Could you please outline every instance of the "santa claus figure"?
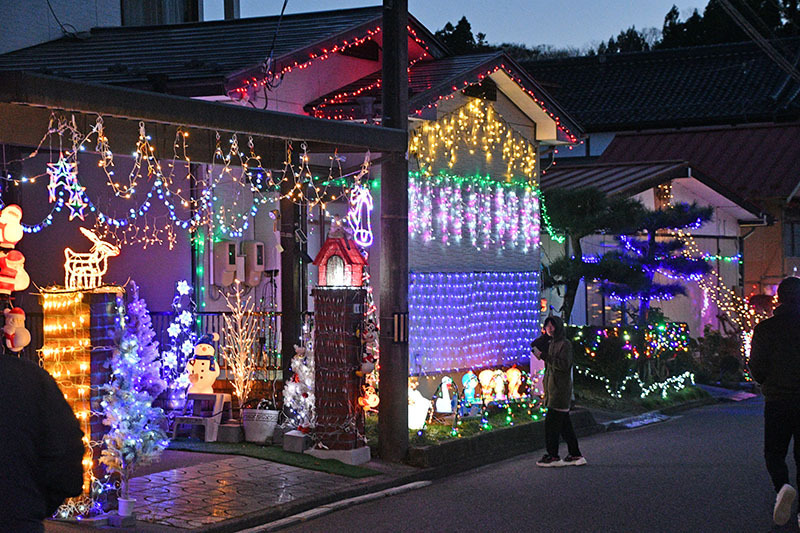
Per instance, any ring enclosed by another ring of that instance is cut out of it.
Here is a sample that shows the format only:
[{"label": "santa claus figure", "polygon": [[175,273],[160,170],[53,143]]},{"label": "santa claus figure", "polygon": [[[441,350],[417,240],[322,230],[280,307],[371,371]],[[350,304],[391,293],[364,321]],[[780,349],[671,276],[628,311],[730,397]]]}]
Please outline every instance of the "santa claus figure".
[{"label": "santa claus figure", "polygon": [[18,307],[4,310],[5,320],[5,324],[3,328],[6,348],[12,352],[17,353],[24,349],[30,343],[31,339],[30,333],[25,326],[25,314],[24,310]]},{"label": "santa claus figure", "polygon": [[30,285],[30,278],[24,268],[25,258],[23,254],[15,249],[8,252],[0,251],[0,298],[8,298],[12,292],[25,290]]},{"label": "santa claus figure", "polygon": [[0,211],[0,247],[11,249],[20,241],[23,236],[23,231],[21,223],[22,211],[18,205],[12,204],[7,206]]}]

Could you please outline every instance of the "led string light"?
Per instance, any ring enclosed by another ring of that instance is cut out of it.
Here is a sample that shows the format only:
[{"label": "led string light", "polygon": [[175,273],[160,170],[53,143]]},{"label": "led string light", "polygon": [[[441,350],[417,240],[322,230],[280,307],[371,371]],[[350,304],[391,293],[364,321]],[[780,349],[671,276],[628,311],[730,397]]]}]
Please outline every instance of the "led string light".
[{"label": "led string light", "polygon": [[[758,322],[767,318],[767,314],[759,312],[731,288],[725,285],[717,269],[712,267],[708,274],[696,280],[704,294],[704,298],[711,298],[720,313],[726,316],[736,325],[740,339],[740,354],[745,370],[745,377],[748,381],[752,379],[747,368],[753,329]],[[673,235],[682,240],[685,245],[683,255],[698,255],[702,253],[694,237],[690,232],[679,229],[672,231]]]},{"label": "led string light", "polygon": [[448,168],[453,168],[461,153],[465,152],[469,155],[481,152],[487,162],[491,161],[495,154],[499,152],[506,165],[505,180],[524,178],[532,185],[536,182],[536,170],[537,152],[535,147],[526,139],[514,131],[490,105],[479,99],[471,99],[468,104],[432,123],[426,122],[412,133],[409,145],[409,153],[417,157],[422,172],[430,174],[430,169],[435,167],[441,157]]},{"label": "led string light", "polygon": [[479,175],[467,177],[453,175],[443,172],[433,175],[420,171],[409,173],[409,233],[412,238],[421,239],[425,244],[434,241],[446,245],[466,240],[478,249],[519,249],[524,253],[538,247],[540,226],[539,211],[539,189],[522,180],[501,182]]},{"label": "led string light", "polygon": [[641,391],[640,396],[643,399],[660,390],[661,398],[667,398],[669,390],[679,391],[687,387],[695,384],[695,378],[693,373],[687,371],[679,375],[669,377],[665,380],[658,382],[654,382],[649,385],[642,381],[637,371],[625,377],[619,387],[615,389],[609,379],[579,365],[574,365],[575,370],[578,374],[604,383],[606,391],[612,398],[621,399],[624,392],[629,387],[629,383],[634,383],[638,385]]},{"label": "led string light", "polygon": [[[332,158],[327,178],[323,180],[312,176],[304,143],[298,166],[292,160],[291,141],[287,145],[287,156],[281,178],[261,166],[261,158],[254,151],[252,136],[248,139],[249,155],[240,151],[236,135],[232,136],[228,152],[223,154],[218,133],[214,160],[221,163],[223,169],[216,175],[211,167],[208,180],[199,179],[197,198],[187,197],[176,183],[176,164],[170,161],[166,164],[168,172],[164,173],[143,123],[139,123],[139,138],[134,153],[134,166],[125,185],[114,181],[114,155],[110,149],[101,116],[97,120],[89,135],[81,136],[73,119],[69,121],[52,114],[47,132],[32,153],[18,161],[25,161],[36,156],[48,138],[56,134],[60,140],[65,136],[70,136],[73,149],[60,152],[59,162],[47,167],[55,177],[49,192],[54,205],[48,214],[37,224],[22,224],[25,233],[38,233],[53,224],[56,214],[66,207],[70,208],[70,220],[76,217],[84,219],[86,209],[96,217],[96,227],[106,235],[115,235],[121,243],[151,245],[166,243],[175,245],[175,227],[187,230],[191,233],[204,226],[220,235],[241,236],[261,206],[275,200],[276,192],[282,182],[291,180],[294,185],[283,198],[311,207],[318,205],[331,217],[326,208],[326,204],[348,193],[346,186],[341,194],[328,194],[327,185],[336,181],[345,181],[341,171],[341,159],[337,154]],[[75,157],[93,135],[97,135],[98,164],[108,176],[109,184],[117,197],[131,200],[142,178],[153,179],[152,186],[139,205],[129,208],[123,216],[110,216],[98,207],[86,194],[75,173]],[[249,206],[235,200],[229,205],[214,206],[221,201],[214,191],[224,179],[254,193]],[[186,170],[186,179],[192,179],[191,161],[187,154],[187,140],[189,133],[183,128],[178,128],[173,146],[173,162],[181,161]],[[166,221],[161,228],[157,224],[162,217],[146,219],[154,201],[161,201],[167,209],[167,217],[173,227]],[[1,177],[15,184],[35,183],[39,176],[14,178],[7,174]],[[193,211],[189,218],[178,215],[178,207]],[[233,172],[237,166],[241,171]],[[336,169],[340,175],[334,177]]]},{"label": "led string light", "polygon": [[411,358],[411,372],[417,374],[441,372],[464,368],[521,363],[530,359],[530,344],[538,328],[539,273],[535,272],[412,273],[410,275],[409,297],[409,351]]},{"label": "led string light", "polygon": [[[254,77],[243,79],[240,86],[231,91],[239,94],[241,98],[268,84],[270,79],[280,78],[294,70],[302,70],[308,68],[316,61],[324,61],[336,54],[361,45],[369,41],[375,41],[382,30],[381,25],[367,30],[363,36],[349,40],[345,40],[329,48],[325,48],[309,53],[308,59],[304,61],[296,60],[286,65],[282,69],[271,75],[260,78]],[[419,37],[409,24],[407,30],[412,39],[423,48],[425,54],[429,54],[429,47],[425,41]]]},{"label": "led string light", "polygon": [[[351,99],[356,98],[365,93],[381,87],[383,79],[379,78],[374,82],[350,92],[345,91],[336,94],[330,97],[324,98],[322,102],[312,108],[311,114],[315,117],[320,118],[325,118],[331,120],[354,120],[357,118],[354,112],[349,115],[345,115],[343,110],[339,111],[334,109],[330,110],[326,110],[327,107],[345,103]],[[413,66],[420,61],[429,57],[428,52],[424,52],[420,57],[410,60],[407,71],[410,75]],[[381,122],[379,116],[375,122]],[[354,104],[355,107],[361,107],[357,104]]]},{"label": "led string light", "polygon": [[91,407],[91,397],[99,391],[91,386],[91,342],[89,308],[84,292],[41,290],[40,299],[45,315],[43,328],[44,332],[44,344],[39,353],[39,364],[54,378],[79,422],[84,435],[83,441],[86,448],[83,458],[83,494],[76,498],[70,498],[59,507],[57,514],[62,517],[81,516],[102,510],[99,499],[106,486],[93,475],[94,455],[103,443],[91,440],[91,424],[94,413]]},{"label": "led string light", "polygon": [[564,134],[571,143],[584,143],[578,140],[577,136],[570,131],[562,122],[560,117],[548,109],[547,105],[544,100],[538,98],[534,92],[526,87],[526,83],[521,76],[517,75],[508,67],[505,64],[495,65],[495,66],[468,79],[463,81],[460,87],[455,85],[448,88],[446,94],[440,94],[436,100],[410,112],[421,117],[425,110],[438,106],[439,102],[451,99],[455,96],[451,93],[461,89],[465,89],[475,83],[481,83],[485,79],[498,71],[503,70],[519,88],[532,98],[537,105],[555,122],[556,128]]},{"label": "led string light", "polygon": [[[635,360],[642,358],[657,360],[667,355],[679,352],[688,352],[690,339],[688,325],[684,323],[671,322],[654,325],[648,324],[643,331],[637,326],[622,327],[618,326],[594,330],[594,335],[590,340],[585,333],[593,328],[581,328],[573,339],[576,345],[582,345],[590,362],[596,358],[601,342],[610,338],[617,338],[623,341],[622,349],[628,359]],[[694,384],[694,376],[690,371],[663,381],[646,384],[635,371],[625,376],[619,386],[615,388],[611,380],[582,365],[575,365],[576,373],[603,382],[606,390],[611,397],[620,398],[631,382],[635,382],[641,389],[641,398],[645,398],[659,389],[665,398],[669,389],[679,390],[690,384]],[[632,342],[635,337],[642,340],[641,346],[645,352],[641,353],[637,342]]]},{"label": "led string light", "polygon": [[[332,55],[361,45],[374,39],[381,31],[381,26],[367,30],[365,35],[349,41],[345,40],[341,43],[333,46],[329,49],[324,47],[320,51],[310,52],[306,61],[295,60],[290,64],[286,65],[269,78],[273,79],[282,77],[293,70],[302,70],[308,68],[317,60],[322,61],[329,59]],[[242,98],[251,92],[267,85],[268,81],[268,77],[258,78],[253,76],[242,80],[240,86],[233,89],[231,92],[236,92]]]}]

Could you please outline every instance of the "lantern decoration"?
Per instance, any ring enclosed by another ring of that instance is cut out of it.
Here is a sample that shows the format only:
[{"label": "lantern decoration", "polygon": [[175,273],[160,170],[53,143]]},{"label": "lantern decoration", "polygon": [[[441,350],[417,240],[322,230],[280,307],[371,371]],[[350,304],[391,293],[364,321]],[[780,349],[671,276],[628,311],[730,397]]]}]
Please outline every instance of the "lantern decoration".
[{"label": "lantern decoration", "polygon": [[21,222],[22,214],[21,208],[18,205],[12,204],[3,208],[0,212],[0,247],[5,248],[13,248],[22,238],[24,233]]},{"label": "lantern decoration", "polygon": [[431,403],[431,401],[423,396],[417,389],[418,383],[409,379],[408,396],[408,405],[409,429],[419,430],[423,429],[425,424]]},{"label": "lantern decoration", "polygon": [[119,255],[120,248],[110,243],[101,240],[97,234],[90,230],[82,227],[80,229],[81,233],[94,243],[89,253],[78,253],[69,248],[65,248],[65,287],[70,290],[88,290],[96,288],[102,285],[102,277],[107,271],[107,258]]},{"label": "lantern decoration", "polygon": [[363,279],[363,270],[367,263],[366,259],[357,248],[356,243],[345,236],[341,237],[329,236],[314,260],[313,264],[319,267],[319,274],[318,285],[323,286],[346,287],[361,287]]},{"label": "lantern decoration", "polygon": [[454,384],[452,379],[448,376],[444,376],[441,381],[440,388],[440,393],[435,403],[436,411],[440,413],[453,413],[453,404],[456,397],[450,395],[450,389]]},{"label": "lantern decoration", "polygon": [[358,398],[358,402],[365,412],[375,411],[380,402],[379,396],[377,394],[374,387],[367,385],[362,386],[362,396]]},{"label": "lantern decoration", "polygon": [[508,381],[508,397],[512,399],[519,399],[523,396],[519,393],[519,389],[522,384],[522,371],[520,370],[514,365],[505,372],[507,383]]}]

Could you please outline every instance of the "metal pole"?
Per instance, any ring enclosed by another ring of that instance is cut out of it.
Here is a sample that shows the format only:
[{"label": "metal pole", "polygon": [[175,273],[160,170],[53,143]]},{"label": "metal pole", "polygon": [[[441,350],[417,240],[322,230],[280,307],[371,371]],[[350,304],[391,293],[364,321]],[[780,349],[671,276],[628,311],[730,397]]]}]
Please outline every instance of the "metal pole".
[{"label": "metal pole", "polygon": [[[408,312],[408,163],[405,153],[391,152],[382,166],[381,175],[380,326],[380,381],[379,440],[380,455],[383,460],[398,462],[405,458],[408,447],[408,407],[407,398],[408,362],[408,344],[394,342],[394,314]],[[408,85],[407,70],[408,62],[408,0],[383,0],[383,78],[382,82],[383,126],[408,132]]]}]

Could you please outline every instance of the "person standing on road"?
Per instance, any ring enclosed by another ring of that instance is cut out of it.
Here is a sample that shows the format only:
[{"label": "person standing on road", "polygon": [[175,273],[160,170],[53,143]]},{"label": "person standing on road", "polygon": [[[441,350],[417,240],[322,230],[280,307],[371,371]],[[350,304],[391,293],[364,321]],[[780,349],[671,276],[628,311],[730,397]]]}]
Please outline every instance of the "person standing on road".
[{"label": "person standing on road", "polygon": [[4,411],[0,421],[0,532],[28,533],[44,531],[43,519],[52,515],[67,497],[80,495],[82,491],[84,443],[79,423],[55,381],[47,372],[32,362],[8,355],[0,355],[0,403]]},{"label": "person standing on road", "polygon": [[[752,340],[749,365],[753,377],[760,385],[765,399],[764,416],[764,455],[767,469],[777,494],[773,517],[776,524],[783,525],[789,520],[797,491],[790,483],[786,457],[790,442],[794,437],[794,455],[796,466],[800,469],[800,277],[787,277],[780,284],[777,290],[779,305],[775,310],[772,317],[761,322],[755,327]],[[800,471],[796,483],[800,484]]]},{"label": "person standing on road", "polygon": [[[572,345],[566,338],[566,332],[562,319],[556,316],[550,316],[545,321],[544,326],[545,332],[550,342],[546,344],[539,339],[532,342],[532,350],[534,355],[545,362],[544,384],[544,398],[547,411],[545,422],[546,453],[536,464],[541,467],[557,467],[571,465],[586,465],[586,460],[581,454],[575,432],[569,414],[572,395]],[[562,435],[567,445],[569,454],[561,461],[559,454],[559,439]],[[546,346],[543,350],[539,346]]]}]

